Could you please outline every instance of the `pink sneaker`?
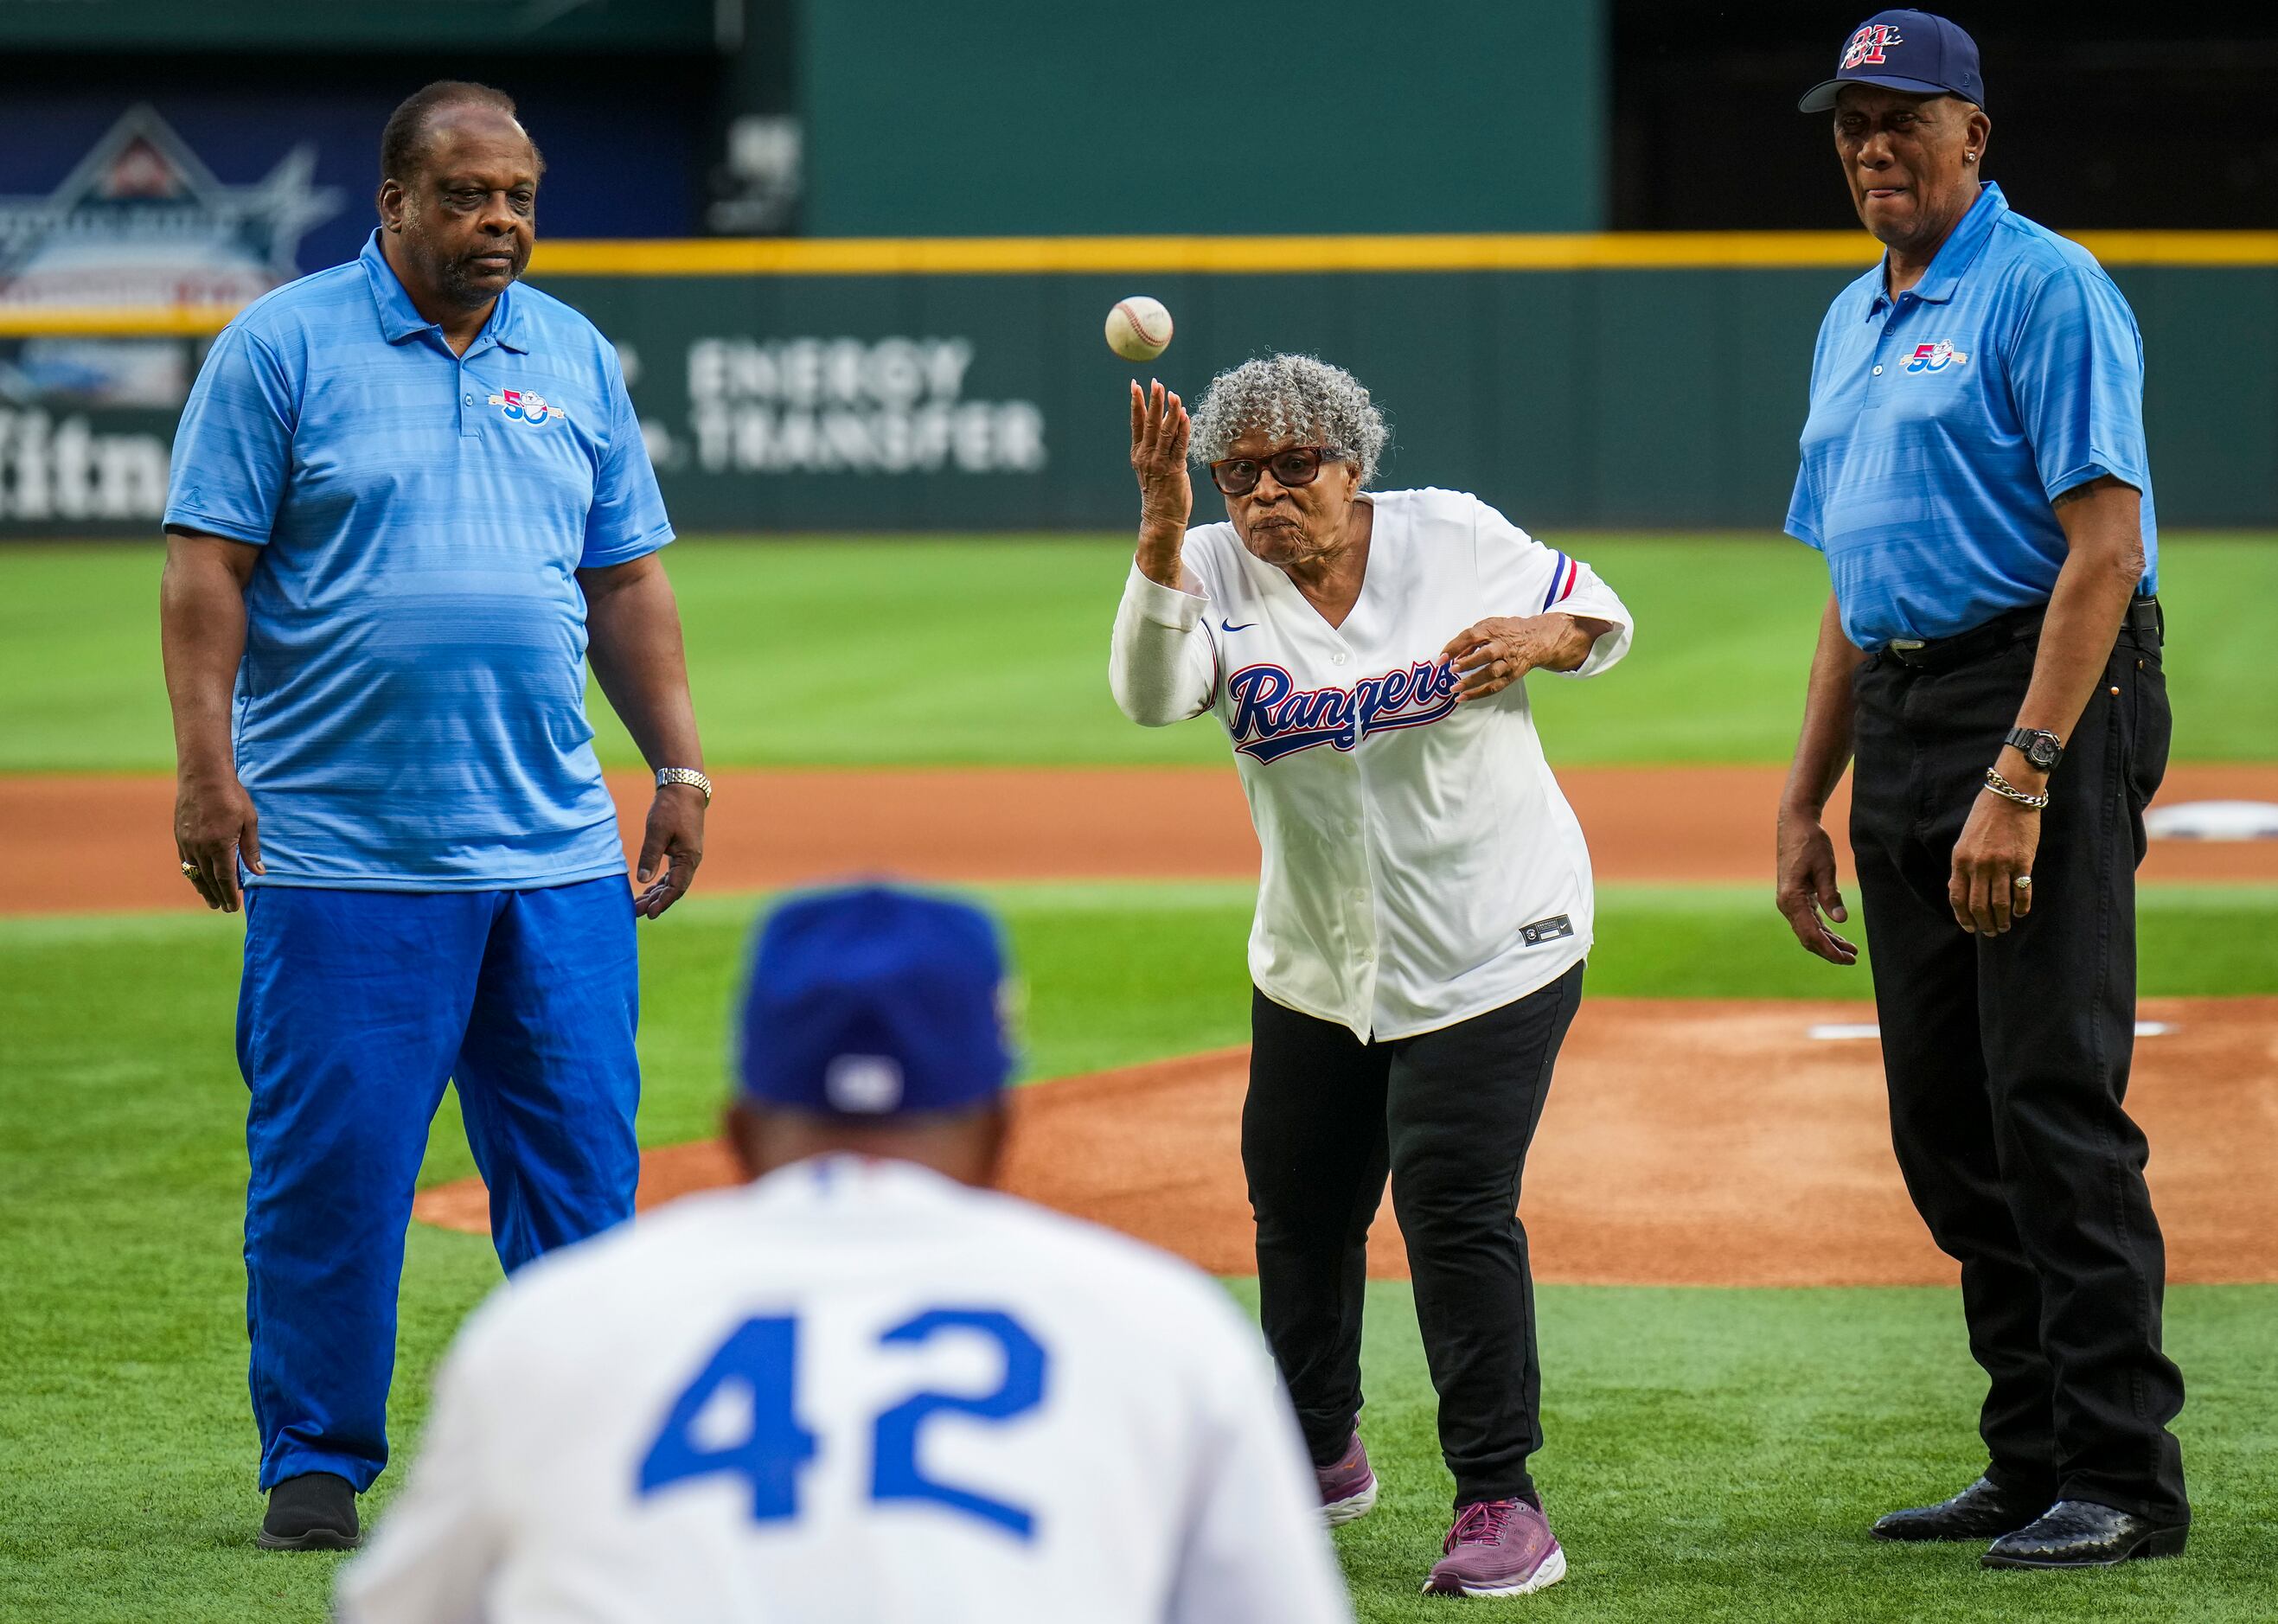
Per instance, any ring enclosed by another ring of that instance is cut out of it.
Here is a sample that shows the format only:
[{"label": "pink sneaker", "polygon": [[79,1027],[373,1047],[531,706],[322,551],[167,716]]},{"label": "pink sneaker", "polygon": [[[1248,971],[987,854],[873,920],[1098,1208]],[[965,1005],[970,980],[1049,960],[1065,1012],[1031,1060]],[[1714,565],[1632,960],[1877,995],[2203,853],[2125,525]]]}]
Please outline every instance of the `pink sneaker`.
[{"label": "pink sneaker", "polygon": [[1367,1514],[1376,1504],[1379,1485],[1356,1430],[1342,1457],[1330,1466],[1315,1468],[1326,1525],[1334,1527]]},{"label": "pink sneaker", "polygon": [[1514,1498],[1474,1503],[1461,1507],[1443,1545],[1444,1558],[1433,1567],[1422,1593],[1479,1597],[1513,1597],[1533,1593],[1562,1580],[1566,1573],[1565,1559],[1542,1511],[1525,1500]]}]

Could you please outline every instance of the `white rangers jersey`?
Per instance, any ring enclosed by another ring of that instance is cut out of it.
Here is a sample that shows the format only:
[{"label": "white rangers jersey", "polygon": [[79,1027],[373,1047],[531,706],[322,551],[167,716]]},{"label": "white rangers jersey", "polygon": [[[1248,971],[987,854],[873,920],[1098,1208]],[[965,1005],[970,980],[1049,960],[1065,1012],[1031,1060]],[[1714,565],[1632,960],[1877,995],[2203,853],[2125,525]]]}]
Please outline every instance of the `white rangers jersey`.
[{"label": "white rangers jersey", "polygon": [[782,1170],[752,1186],[695,1197],[527,1268],[471,1318],[443,1369],[417,1462],[366,1554],[342,1570],[340,1616],[352,1624],[1005,1624],[1333,1623],[1352,1616],[1320,1519],[1315,1478],[1259,1337],[1214,1281],[1137,1242],[905,1163],[827,1156]]},{"label": "white rangers jersey", "polygon": [[1594,906],[1588,855],[1579,824],[1546,764],[1522,682],[1486,700],[1456,705],[1457,676],[1440,658],[1448,639],[1487,616],[1531,617],[1554,609],[1613,623],[1574,675],[1593,676],[1622,659],[1632,639],[1629,612],[1586,566],[1537,542],[1471,494],[1429,489],[1369,493],[1375,510],[1363,590],[1343,625],[1332,628],[1280,568],[1251,555],[1228,522],[1189,530],[1182,561],[1203,594],[1166,588],[1132,569],[1115,625],[1110,676],[1120,705],[1135,721],[1159,726],[1213,710],[1229,734],[1262,850],[1261,886],[1249,951],[1251,977],[1269,998],[1369,1038],[1395,1039],[1441,1028],[1540,990],[1588,954]]}]

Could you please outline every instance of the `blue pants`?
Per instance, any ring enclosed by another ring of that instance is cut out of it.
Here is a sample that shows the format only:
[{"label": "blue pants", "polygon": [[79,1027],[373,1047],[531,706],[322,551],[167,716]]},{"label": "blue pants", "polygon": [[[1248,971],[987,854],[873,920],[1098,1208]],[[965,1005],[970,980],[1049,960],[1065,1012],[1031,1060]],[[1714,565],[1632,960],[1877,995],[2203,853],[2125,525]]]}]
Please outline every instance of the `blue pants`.
[{"label": "blue pants", "polygon": [[417,1175],[447,1080],[456,1079],[470,1148],[488,1186],[495,1250],[507,1270],[630,1216],[638,1174],[637,957],[633,914],[625,881],[615,877],[546,889],[417,894],[256,886],[247,893],[246,955],[238,1021],[239,1062],[250,1090],[246,1253],[251,1396],[262,1447],[260,1486],[312,1471],[335,1473],[364,1490],[387,1460],[385,1420],[396,1337],[397,1293]]}]

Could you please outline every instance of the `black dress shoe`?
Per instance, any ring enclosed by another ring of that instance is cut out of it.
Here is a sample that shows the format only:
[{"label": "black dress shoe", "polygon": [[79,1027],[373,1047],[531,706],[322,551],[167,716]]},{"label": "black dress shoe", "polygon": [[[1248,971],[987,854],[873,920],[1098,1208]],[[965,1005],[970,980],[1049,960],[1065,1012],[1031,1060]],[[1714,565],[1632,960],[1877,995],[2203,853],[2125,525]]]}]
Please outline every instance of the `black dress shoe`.
[{"label": "black dress shoe", "polygon": [[2129,1559],[2178,1556],[2184,1551],[2189,1525],[2160,1523],[2091,1501],[2061,1499],[2031,1524],[1995,1541],[1980,1560],[1986,1567],[2033,1569],[2106,1567]]},{"label": "black dress shoe", "polygon": [[1986,1540],[2014,1532],[2033,1522],[2048,1505],[2045,1499],[2022,1500],[2004,1492],[1983,1476],[1958,1494],[1937,1505],[1893,1511],[1878,1519],[1870,1530],[1873,1538],[1907,1542]]},{"label": "black dress shoe", "polygon": [[257,1543],[262,1549],[351,1551],[360,1545],[361,1538],[355,1490],[348,1479],[330,1473],[311,1473],[282,1480],[272,1489]]}]

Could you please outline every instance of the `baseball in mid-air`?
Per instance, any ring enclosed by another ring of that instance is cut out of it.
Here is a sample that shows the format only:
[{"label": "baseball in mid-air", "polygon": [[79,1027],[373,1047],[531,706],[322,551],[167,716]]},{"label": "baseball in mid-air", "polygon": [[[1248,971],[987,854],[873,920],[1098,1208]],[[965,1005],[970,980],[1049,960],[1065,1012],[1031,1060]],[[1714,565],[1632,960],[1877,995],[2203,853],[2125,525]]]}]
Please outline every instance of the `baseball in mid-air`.
[{"label": "baseball in mid-air", "polygon": [[1172,317],[1164,305],[1153,298],[1136,295],[1120,300],[1109,312],[1105,324],[1105,337],[1110,348],[1119,356],[1133,362],[1150,361],[1162,355],[1171,343],[1173,331]]}]

